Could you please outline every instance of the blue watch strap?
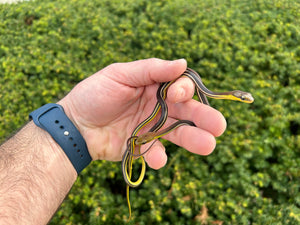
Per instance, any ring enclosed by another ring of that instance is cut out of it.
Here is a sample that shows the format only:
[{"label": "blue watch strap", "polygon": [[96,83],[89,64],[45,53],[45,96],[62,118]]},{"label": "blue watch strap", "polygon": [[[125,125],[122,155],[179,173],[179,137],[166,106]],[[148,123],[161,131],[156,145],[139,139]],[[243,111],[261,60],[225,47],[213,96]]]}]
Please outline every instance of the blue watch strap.
[{"label": "blue watch strap", "polygon": [[92,161],[92,159],[88,151],[86,143],[84,139],[78,130],[64,112],[63,107],[57,104],[50,103],[45,105],[30,113],[29,118],[39,127],[47,131],[52,137],[61,147],[73,165],[76,170],[78,174]]}]

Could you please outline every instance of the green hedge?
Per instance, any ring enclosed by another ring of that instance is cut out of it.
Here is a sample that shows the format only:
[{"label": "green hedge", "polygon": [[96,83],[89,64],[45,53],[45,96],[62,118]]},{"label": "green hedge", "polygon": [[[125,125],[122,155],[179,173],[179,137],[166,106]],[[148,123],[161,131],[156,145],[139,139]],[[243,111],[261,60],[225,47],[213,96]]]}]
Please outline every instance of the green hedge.
[{"label": "green hedge", "polygon": [[[300,49],[300,4],[293,0],[257,0],[253,1],[237,0],[226,1],[220,0],[164,0],[127,0],[64,0],[56,1],[44,0],[25,2],[13,5],[0,5],[0,98],[0,137],[1,141],[25,122],[30,111],[48,102],[53,102],[62,97],[79,81],[111,63],[153,57],[169,59],[186,58],[190,67],[202,74],[204,82],[210,89],[217,90],[239,89],[251,92],[255,98],[254,104],[249,105],[229,101],[211,100],[211,105],[223,113],[228,121],[227,131],[217,139],[217,147],[213,154],[205,157],[192,154],[165,141],[170,159],[165,167],[159,171],[148,169],[144,183],[138,188],[131,191],[131,198],[134,217],[130,224],[300,224]],[[99,161],[93,163],[82,173],[60,209],[50,224],[125,224],[128,214],[120,163]]]}]

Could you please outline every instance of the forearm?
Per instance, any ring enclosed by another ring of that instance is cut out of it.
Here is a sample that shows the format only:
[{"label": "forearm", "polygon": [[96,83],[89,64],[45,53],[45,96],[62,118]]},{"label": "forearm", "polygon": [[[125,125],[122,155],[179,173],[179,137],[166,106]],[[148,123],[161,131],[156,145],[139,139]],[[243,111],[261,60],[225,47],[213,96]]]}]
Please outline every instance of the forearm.
[{"label": "forearm", "polygon": [[56,142],[51,137],[48,133],[34,125],[34,123],[30,122],[14,136],[6,142],[0,148],[0,224],[46,224],[51,218],[69,191],[76,179],[77,174],[71,163],[65,154]]}]

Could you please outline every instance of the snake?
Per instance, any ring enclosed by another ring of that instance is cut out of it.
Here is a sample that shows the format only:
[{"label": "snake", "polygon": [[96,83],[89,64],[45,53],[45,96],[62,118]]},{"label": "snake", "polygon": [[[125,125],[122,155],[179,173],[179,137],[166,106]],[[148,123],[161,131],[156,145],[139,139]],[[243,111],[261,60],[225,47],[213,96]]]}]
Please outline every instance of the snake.
[{"label": "snake", "polygon": [[[136,127],[127,141],[127,147],[122,158],[122,171],[124,180],[126,183],[126,194],[129,211],[129,221],[131,217],[131,206],[129,196],[129,188],[131,187],[135,188],[141,184],[144,178],[146,170],[145,160],[142,156],[151,149],[152,144],[147,150],[142,153],[140,151],[140,146],[162,137],[177,128],[184,125],[195,126],[194,122],[187,120],[179,120],[164,129],[160,130],[167,120],[168,114],[168,107],[165,101],[167,95],[167,91],[171,84],[173,84],[177,79],[167,82],[161,83],[156,93],[157,102],[151,114]],[[237,90],[222,92],[215,92],[210,90],[204,85],[200,76],[196,71],[188,67],[180,77],[186,77],[192,80],[196,88],[196,93],[200,102],[208,106],[209,104],[207,97],[218,99],[225,99],[247,103],[252,103],[254,100],[251,93]],[[142,166],[139,177],[136,181],[131,181],[133,160],[137,157],[141,160]],[[158,116],[159,112],[161,112],[160,116],[156,123],[146,133],[139,135],[140,130],[152,121]],[[138,154],[134,153],[138,150]]]}]

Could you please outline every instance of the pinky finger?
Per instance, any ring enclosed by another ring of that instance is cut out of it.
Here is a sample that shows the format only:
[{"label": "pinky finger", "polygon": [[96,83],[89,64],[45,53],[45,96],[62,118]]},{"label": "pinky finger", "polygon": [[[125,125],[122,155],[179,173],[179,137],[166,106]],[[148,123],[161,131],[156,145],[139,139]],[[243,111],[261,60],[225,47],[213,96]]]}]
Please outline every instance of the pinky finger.
[{"label": "pinky finger", "polygon": [[165,147],[163,145],[160,141],[156,141],[151,148],[144,156],[146,163],[147,161],[148,166],[152,168],[157,170],[161,168],[166,165],[167,160],[167,156],[165,151]]}]

